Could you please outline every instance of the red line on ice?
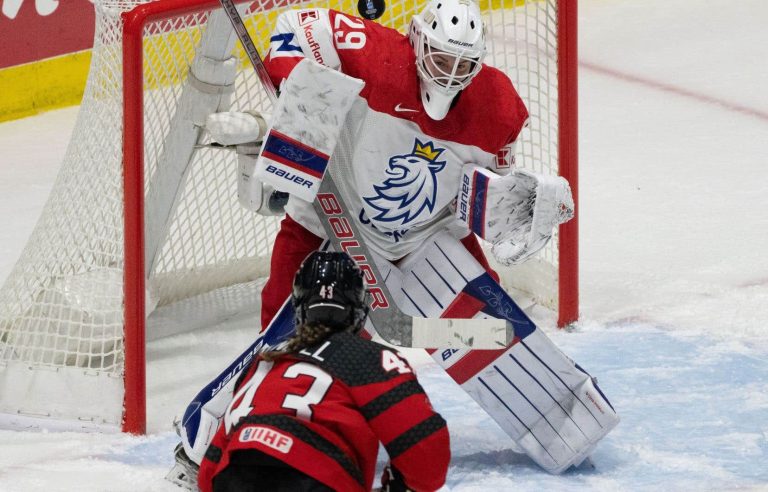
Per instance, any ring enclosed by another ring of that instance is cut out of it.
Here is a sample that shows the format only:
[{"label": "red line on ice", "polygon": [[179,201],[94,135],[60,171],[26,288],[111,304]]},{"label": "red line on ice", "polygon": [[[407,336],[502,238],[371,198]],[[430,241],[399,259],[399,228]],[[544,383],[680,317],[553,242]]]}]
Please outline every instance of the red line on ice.
[{"label": "red line on ice", "polygon": [[630,82],[675,94],[709,104],[715,104],[731,111],[742,113],[762,120],[768,122],[768,112],[763,111],[731,102],[711,96],[699,93],[686,89],[661,82],[626,73],[610,68],[605,67],[589,62],[581,61],[578,65],[582,68],[598,73]]}]

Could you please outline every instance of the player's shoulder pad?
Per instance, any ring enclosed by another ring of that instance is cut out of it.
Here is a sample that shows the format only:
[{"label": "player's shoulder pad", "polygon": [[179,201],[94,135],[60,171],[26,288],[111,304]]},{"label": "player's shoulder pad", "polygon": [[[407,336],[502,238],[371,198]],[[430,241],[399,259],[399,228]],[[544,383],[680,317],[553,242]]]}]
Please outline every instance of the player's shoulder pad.
[{"label": "player's shoulder pad", "polygon": [[468,89],[474,106],[482,108],[483,117],[493,121],[496,128],[501,127],[510,132],[514,141],[527,121],[529,114],[524,102],[516,90],[510,78],[503,71],[485,64],[481,71],[471,83]]},{"label": "player's shoulder pad", "polygon": [[401,375],[396,371],[387,371],[383,368],[382,359],[385,351],[393,351],[386,346],[364,339],[357,335],[343,332],[334,334],[325,340],[312,347],[301,350],[297,356],[306,360],[310,360],[349,386],[358,386],[386,381]]}]

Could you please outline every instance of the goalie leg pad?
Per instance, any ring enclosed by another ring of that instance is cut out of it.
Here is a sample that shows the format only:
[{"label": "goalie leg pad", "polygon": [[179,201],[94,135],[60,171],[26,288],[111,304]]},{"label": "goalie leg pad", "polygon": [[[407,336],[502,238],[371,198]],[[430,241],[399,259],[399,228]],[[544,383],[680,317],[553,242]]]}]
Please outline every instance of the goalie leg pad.
[{"label": "goalie leg pad", "polygon": [[[393,292],[400,291],[403,310],[410,309],[427,316],[458,317],[477,317],[490,316],[508,320],[515,328],[514,342],[504,350],[493,351],[487,350],[447,349],[433,352],[432,356],[448,373],[507,433],[539,466],[552,473],[561,473],[569,467],[581,463],[596,445],[618,422],[618,416],[591,377],[560,351],[528,317],[454,237],[442,233],[426,243],[420,250],[401,262],[399,272],[394,269],[387,282]],[[399,290],[394,283],[401,283]]]},{"label": "goalie leg pad", "polygon": [[526,452],[538,464],[547,471],[557,474],[583,461],[599,441],[618,424],[618,416],[600,391],[591,377],[560,352],[542,331],[538,329],[511,347],[463,382],[462,386]]}]

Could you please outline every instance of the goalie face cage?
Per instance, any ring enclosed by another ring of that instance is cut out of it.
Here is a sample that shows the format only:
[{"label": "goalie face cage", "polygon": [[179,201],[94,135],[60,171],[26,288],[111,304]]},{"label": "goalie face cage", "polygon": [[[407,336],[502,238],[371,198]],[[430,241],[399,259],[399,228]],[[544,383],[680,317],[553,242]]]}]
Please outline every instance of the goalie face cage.
[{"label": "goalie face cage", "polygon": [[[238,206],[236,195],[236,160],[231,152],[198,145],[207,141],[199,128],[208,112],[253,109],[270,112],[270,104],[216,0],[95,0],[97,24],[90,72],[77,123],[53,190],[24,252],[0,291],[0,426],[103,429],[146,432],[145,343],[157,327],[148,313],[182,299],[199,299],[201,313],[212,303],[246,305],[252,298],[234,299],[228,294],[204,298],[201,294],[266,276],[272,241],[279,219],[261,217]],[[488,63],[507,72],[531,112],[530,128],[523,133],[516,158],[519,166],[567,177],[577,200],[576,81],[576,0],[479,0],[488,29]],[[577,225],[575,219],[561,227],[559,235],[542,254],[520,267],[498,269],[505,284],[531,294],[535,300],[557,310],[559,326],[577,319]],[[241,5],[246,24],[263,55],[278,12],[295,7],[329,7],[356,15],[356,3],[350,0],[304,3],[293,0],[263,0]],[[411,15],[424,7],[423,2],[392,2],[379,22],[405,32]],[[225,61],[234,52],[235,64]]]}]

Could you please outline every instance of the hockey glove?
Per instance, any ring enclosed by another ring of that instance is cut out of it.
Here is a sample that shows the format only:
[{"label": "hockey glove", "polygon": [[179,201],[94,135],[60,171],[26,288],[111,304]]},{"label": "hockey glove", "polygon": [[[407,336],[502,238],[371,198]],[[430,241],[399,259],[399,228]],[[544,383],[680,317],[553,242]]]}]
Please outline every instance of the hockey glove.
[{"label": "hockey glove", "polygon": [[519,169],[506,176],[500,176],[483,168],[471,164],[464,166],[461,187],[459,191],[455,218],[467,225],[478,236],[492,243],[492,253],[500,263],[507,266],[522,263],[544,247],[550,240],[556,226],[571,219],[574,213],[574,205],[569,185],[564,178],[542,175]]},{"label": "hockey glove", "polygon": [[267,128],[266,122],[263,116],[255,111],[243,112],[232,112],[227,112],[211,113],[206,120],[205,128],[209,133],[212,140],[224,146],[229,146],[245,144],[260,144]]}]

